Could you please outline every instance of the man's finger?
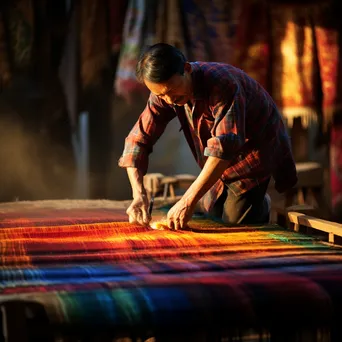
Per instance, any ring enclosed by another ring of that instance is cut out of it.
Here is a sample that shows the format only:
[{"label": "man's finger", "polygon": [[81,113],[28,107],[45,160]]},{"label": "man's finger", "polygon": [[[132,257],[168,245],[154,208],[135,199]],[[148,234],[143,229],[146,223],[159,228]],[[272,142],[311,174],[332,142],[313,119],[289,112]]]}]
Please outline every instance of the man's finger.
[{"label": "man's finger", "polygon": [[137,210],[136,215],[136,219],[138,224],[142,225],[144,224],[143,222],[143,218],[141,210]]},{"label": "man's finger", "polygon": [[129,215],[129,223],[137,223],[135,215]]},{"label": "man's finger", "polygon": [[147,211],[143,209],[142,212],[142,220],[144,225],[148,225],[151,219],[151,218]]},{"label": "man's finger", "polygon": [[174,223],[174,229],[176,230],[180,230],[181,226],[180,225],[179,220],[175,220]]},{"label": "man's finger", "polygon": [[169,229],[174,229],[174,223],[172,219],[171,218],[167,218],[167,222]]}]

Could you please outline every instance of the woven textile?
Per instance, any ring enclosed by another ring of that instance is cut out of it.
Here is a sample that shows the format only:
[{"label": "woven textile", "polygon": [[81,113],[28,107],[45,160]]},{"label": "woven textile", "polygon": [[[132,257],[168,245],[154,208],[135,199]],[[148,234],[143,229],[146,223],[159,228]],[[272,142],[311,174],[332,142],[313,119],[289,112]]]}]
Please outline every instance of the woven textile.
[{"label": "woven textile", "polygon": [[272,63],[273,77],[271,92],[278,106],[282,111],[290,126],[294,117],[302,117],[302,123],[306,126],[312,121],[319,119],[325,131],[330,123],[333,115],[336,111],[341,109],[341,100],[339,79],[342,66],[339,49],[340,41],[338,25],[339,21],[336,17],[332,1],[321,1],[316,3],[299,5],[287,4],[272,4],[270,11],[272,34],[272,51],[273,59]]},{"label": "woven textile", "polygon": [[193,61],[221,62],[228,63],[232,63],[234,54],[235,34],[237,24],[239,9],[239,2],[230,0],[215,0],[211,1],[195,0],[186,0],[181,2],[185,21],[185,25],[188,37],[188,58]]},{"label": "woven textile", "polygon": [[116,94],[122,97],[130,103],[136,94],[147,94],[146,87],[137,81],[135,74],[136,65],[141,54],[147,46],[156,43],[155,38],[156,34],[155,21],[158,5],[157,0],[130,0],[128,4],[127,10],[125,18],[122,38],[123,42],[120,53],[114,84],[114,89]]},{"label": "woven textile", "polygon": [[[342,312],[342,250],[318,241],[311,237],[289,231],[277,226],[224,228],[221,224],[196,216],[190,223],[191,231],[160,231],[128,224],[124,209],[112,209],[109,205],[88,207],[70,206],[71,201],[65,201],[65,208],[60,201],[58,206],[21,203],[0,206],[0,245],[1,249],[0,304],[14,299],[43,305],[52,326],[77,326],[82,325],[82,329],[107,328],[157,332],[161,330],[181,332],[182,330],[223,332],[227,330],[252,328],[261,333],[262,329],[268,329],[292,327],[334,328]],[[159,212],[156,218],[160,218],[165,213]]]}]

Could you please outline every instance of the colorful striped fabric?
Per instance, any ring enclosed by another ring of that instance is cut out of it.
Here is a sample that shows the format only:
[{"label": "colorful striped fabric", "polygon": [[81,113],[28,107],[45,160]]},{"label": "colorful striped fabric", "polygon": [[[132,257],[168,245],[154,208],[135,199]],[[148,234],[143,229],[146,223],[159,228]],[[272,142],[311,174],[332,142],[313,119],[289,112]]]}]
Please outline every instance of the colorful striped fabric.
[{"label": "colorful striped fabric", "polygon": [[[195,217],[190,223],[191,231],[170,231],[154,230],[129,224],[124,209],[115,209],[108,207],[70,207],[71,202],[63,209],[63,200],[56,208],[51,205],[38,207],[28,202],[0,206],[0,305],[13,300],[40,304],[45,311],[52,327],[82,327],[83,332],[89,329],[110,329],[157,335],[166,331],[178,334],[185,331],[202,332],[227,336],[238,329],[242,331],[255,331],[260,341],[263,331],[287,331],[294,328],[329,329],[330,337],[340,333],[339,318],[342,314],[342,249],[319,241],[312,237],[290,231],[275,225],[260,227],[244,227],[228,228],[202,217]],[[159,219],[165,214],[161,211],[154,217]]]}]

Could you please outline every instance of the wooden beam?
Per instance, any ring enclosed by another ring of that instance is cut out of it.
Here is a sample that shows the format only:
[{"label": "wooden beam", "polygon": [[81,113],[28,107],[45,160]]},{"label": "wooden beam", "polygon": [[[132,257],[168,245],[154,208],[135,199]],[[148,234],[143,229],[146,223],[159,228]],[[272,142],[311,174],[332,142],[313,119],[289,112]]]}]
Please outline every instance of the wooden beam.
[{"label": "wooden beam", "polygon": [[294,224],[296,232],[298,230],[299,226],[303,226],[311,228],[328,233],[329,235],[329,242],[334,243],[334,236],[338,236],[342,237],[342,224],[317,218],[300,213],[296,212],[288,212],[288,218],[290,222]]}]

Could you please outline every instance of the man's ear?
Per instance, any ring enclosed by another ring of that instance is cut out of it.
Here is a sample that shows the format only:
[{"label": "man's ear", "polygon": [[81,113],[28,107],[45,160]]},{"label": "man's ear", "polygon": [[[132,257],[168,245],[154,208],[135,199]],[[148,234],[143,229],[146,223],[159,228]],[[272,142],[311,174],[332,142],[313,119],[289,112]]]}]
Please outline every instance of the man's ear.
[{"label": "man's ear", "polygon": [[190,63],[189,62],[185,62],[184,67],[184,71],[188,73],[192,73],[192,68]]}]

